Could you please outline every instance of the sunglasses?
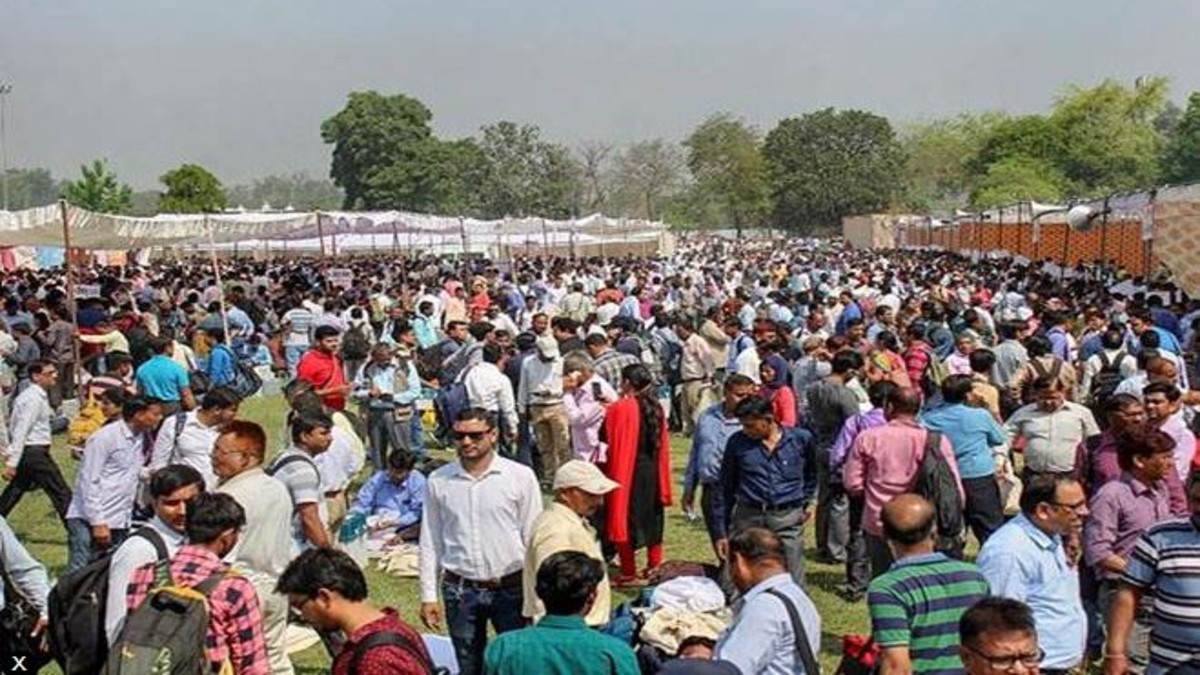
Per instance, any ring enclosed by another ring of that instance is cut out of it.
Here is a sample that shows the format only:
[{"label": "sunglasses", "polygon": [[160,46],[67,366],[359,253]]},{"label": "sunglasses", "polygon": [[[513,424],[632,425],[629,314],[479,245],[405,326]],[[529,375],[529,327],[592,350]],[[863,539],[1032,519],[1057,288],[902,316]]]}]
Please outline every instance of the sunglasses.
[{"label": "sunglasses", "polygon": [[461,441],[467,439],[476,442],[484,438],[491,431],[480,431],[464,432],[454,431],[454,439]]}]

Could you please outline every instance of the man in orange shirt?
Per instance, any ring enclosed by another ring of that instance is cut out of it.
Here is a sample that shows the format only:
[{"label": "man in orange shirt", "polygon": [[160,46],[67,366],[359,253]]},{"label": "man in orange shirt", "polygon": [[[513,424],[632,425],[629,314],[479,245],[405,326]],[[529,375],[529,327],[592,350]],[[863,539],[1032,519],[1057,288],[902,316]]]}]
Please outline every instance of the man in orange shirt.
[{"label": "man in orange shirt", "polygon": [[310,383],[326,408],[338,411],[344,411],[351,386],[346,380],[343,364],[338,354],[340,339],[339,331],[331,326],[323,325],[317,327],[314,332],[314,344],[301,358],[297,367],[297,379]]}]

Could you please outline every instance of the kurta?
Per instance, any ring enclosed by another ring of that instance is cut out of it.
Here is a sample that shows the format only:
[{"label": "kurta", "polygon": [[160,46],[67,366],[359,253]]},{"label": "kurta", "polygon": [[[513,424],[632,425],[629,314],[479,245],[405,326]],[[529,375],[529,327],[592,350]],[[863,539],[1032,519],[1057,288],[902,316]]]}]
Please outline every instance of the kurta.
[{"label": "kurta", "polygon": [[[613,543],[632,542],[629,524],[641,430],[640,411],[636,397],[624,397],[607,408],[604,426],[605,437],[608,443],[608,461],[605,467],[606,474],[620,486],[609,493],[606,502],[606,538]],[[658,436],[657,461],[657,497],[660,505],[667,506],[671,504],[671,476],[669,439],[667,427],[664,418]]]}]

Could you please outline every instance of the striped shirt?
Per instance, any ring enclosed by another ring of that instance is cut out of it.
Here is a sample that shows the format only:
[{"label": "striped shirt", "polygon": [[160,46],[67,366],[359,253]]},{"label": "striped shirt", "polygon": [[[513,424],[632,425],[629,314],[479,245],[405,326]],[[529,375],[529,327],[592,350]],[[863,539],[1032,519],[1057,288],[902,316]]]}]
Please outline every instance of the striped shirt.
[{"label": "striped shirt", "polygon": [[908,646],[913,673],[961,673],[963,667],[958,652],[959,642],[958,623],[963,612],[974,603],[988,594],[989,588],[987,581],[973,564],[951,559],[939,552],[900,559],[893,564],[888,572],[871,581],[868,591],[868,602],[874,640],[883,648]]},{"label": "striped shirt", "polygon": [[1152,526],[1138,540],[1128,560],[1122,580],[1140,589],[1153,590],[1153,622],[1151,632],[1150,659],[1147,675],[1171,672],[1193,671],[1200,662],[1200,532],[1191,520],[1172,520]]}]

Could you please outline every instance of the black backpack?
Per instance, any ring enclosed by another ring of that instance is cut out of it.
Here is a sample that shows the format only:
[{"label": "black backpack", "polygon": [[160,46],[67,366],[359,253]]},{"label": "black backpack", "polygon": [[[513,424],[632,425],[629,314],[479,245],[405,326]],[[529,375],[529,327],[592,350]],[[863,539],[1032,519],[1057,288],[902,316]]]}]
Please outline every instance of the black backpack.
[{"label": "black backpack", "polygon": [[[48,606],[49,619],[48,636],[52,655],[65,675],[89,675],[99,672],[105,664],[109,649],[105,630],[106,606],[109,584],[111,556],[106,556],[60,578],[49,593]],[[155,547],[158,563],[167,561],[169,557],[165,542],[157,532],[150,528],[141,528],[130,536],[145,538]]]},{"label": "black backpack", "polygon": [[924,450],[912,491],[930,501],[935,510],[937,530],[934,549],[955,557],[960,557],[965,527],[964,506],[958,490],[959,483],[941,451],[942,433],[928,430]]},{"label": "black backpack", "polygon": [[1120,370],[1122,364],[1126,358],[1126,352],[1123,350],[1118,352],[1115,358],[1110,362],[1106,353],[1102,352],[1098,355],[1101,362],[1101,369],[1093,378],[1089,390],[1089,396],[1093,408],[1100,409],[1106,400],[1113,395],[1123,379]]},{"label": "black backpack", "polygon": [[341,352],[342,358],[349,361],[361,361],[369,356],[371,347],[370,342],[363,331],[363,326],[351,327],[345,334],[342,341]]},{"label": "black backpack", "polygon": [[1055,356],[1053,365],[1048,371],[1037,358],[1032,358],[1029,362],[1036,377],[1028,379],[1023,383],[1021,393],[1021,401],[1022,405],[1034,402],[1035,394],[1034,395],[1033,385],[1036,380],[1048,376],[1054,380],[1058,380],[1060,376],[1063,365],[1063,361]]}]

